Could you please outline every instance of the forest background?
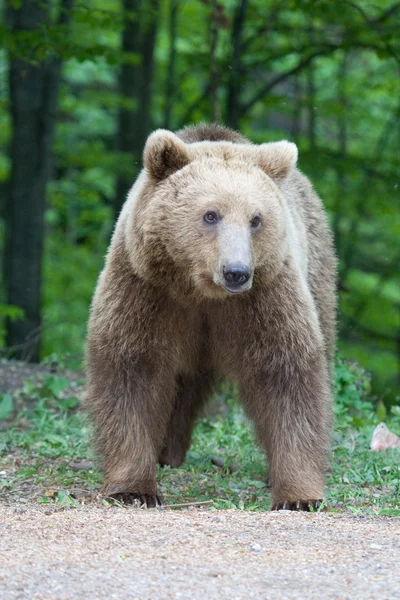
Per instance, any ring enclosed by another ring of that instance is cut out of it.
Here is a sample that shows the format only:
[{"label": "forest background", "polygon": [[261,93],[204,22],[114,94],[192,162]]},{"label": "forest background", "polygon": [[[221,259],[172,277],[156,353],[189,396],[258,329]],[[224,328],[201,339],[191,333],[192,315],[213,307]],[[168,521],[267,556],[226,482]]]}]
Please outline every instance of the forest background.
[{"label": "forest background", "polygon": [[2,265],[0,305],[0,356],[33,360],[56,361],[73,368],[81,365],[89,303],[117,215],[140,167],[143,146],[148,133],[159,126],[175,130],[198,121],[218,121],[240,130],[256,143],[285,139],[295,141],[299,148],[299,167],[312,181],[329,213],[340,261],[339,347],[344,356],[357,360],[372,373],[375,398],[396,404],[400,380],[400,152],[400,3],[384,0],[314,0],[84,0],[4,0],[0,2],[2,48],[0,56],[0,249]]}]

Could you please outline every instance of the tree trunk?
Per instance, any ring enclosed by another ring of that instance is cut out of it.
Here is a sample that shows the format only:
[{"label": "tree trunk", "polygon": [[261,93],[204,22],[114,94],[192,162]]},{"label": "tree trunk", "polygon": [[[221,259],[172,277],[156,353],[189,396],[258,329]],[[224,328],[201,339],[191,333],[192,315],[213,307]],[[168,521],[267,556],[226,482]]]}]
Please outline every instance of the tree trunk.
[{"label": "tree trunk", "polygon": [[226,120],[228,126],[237,130],[240,113],[240,92],[239,92],[242,79],[243,70],[241,57],[242,49],[242,36],[245,19],[248,6],[248,0],[238,0],[233,20],[232,39],[232,63],[230,66],[230,75],[227,92],[227,97]]},{"label": "tree trunk", "polygon": [[218,70],[217,53],[219,30],[222,6],[216,0],[212,0],[211,13],[210,36],[210,96],[212,120],[216,122],[221,121],[221,113],[218,98],[218,81],[219,75]]},{"label": "tree trunk", "polygon": [[[339,66],[338,77],[338,98],[341,105],[341,111],[338,116],[337,121],[338,145],[338,149],[340,157],[336,168],[337,186],[337,197],[335,209],[335,215],[333,225],[336,247],[339,258],[342,256],[342,247],[341,224],[348,192],[348,183],[345,169],[344,168],[347,152],[347,115],[348,101],[346,92],[347,76],[347,57],[345,53]],[[343,276],[342,272],[339,276]]]},{"label": "tree trunk", "polygon": [[141,82],[139,90],[139,107],[137,123],[137,134],[133,148],[133,152],[140,162],[145,142],[148,135],[151,129],[151,104],[152,86],[154,74],[154,54],[157,30],[158,20],[159,0],[148,0],[148,12],[146,13],[143,21],[141,49],[142,57]]},{"label": "tree trunk", "polygon": [[[46,188],[50,172],[52,146],[56,119],[58,92],[61,74],[61,58],[53,57],[39,62],[11,56],[9,66],[10,103],[13,132],[11,146],[11,173],[6,213],[6,228],[4,278],[6,285],[8,304],[18,306],[24,310],[24,319],[7,323],[7,345],[16,358],[38,361],[40,356],[41,298],[41,274],[44,234],[44,217]],[[50,24],[51,7],[44,2],[30,0],[22,3],[20,8],[9,7],[7,15],[14,33],[31,32],[42,26]],[[60,25],[67,25],[73,0],[63,0],[60,13]]]},{"label": "tree trunk", "polygon": [[172,108],[174,96],[175,84],[176,52],[177,22],[179,6],[179,0],[170,0],[169,31],[169,41],[170,45],[167,70],[165,106],[164,113],[164,125],[167,129],[171,127],[171,122]]},{"label": "tree trunk", "polygon": [[122,53],[135,53],[139,55],[140,63],[134,64],[124,63],[121,68],[119,80],[119,91],[122,98],[135,101],[135,108],[128,108],[121,106],[118,117],[118,128],[116,140],[117,150],[131,158],[132,168],[120,173],[116,182],[116,190],[114,204],[114,213],[117,218],[128,192],[141,166],[141,157],[145,140],[151,128],[151,94],[154,69],[154,54],[158,17],[159,0],[124,0],[125,22],[122,38]]},{"label": "tree trunk", "polygon": [[306,74],[307,103],[307,111],[308,115],[307,122],[307,130],[310,150],[315,150],[317,142],[316,129],[316,108],[315,104],[316,98],[315,79],[314,72],[314,64],[310,63],[307,69]]},{"label": "tree trunk", "polygon": [[[132,172],[123,172],[117,177],[114,205],[115,216],[117,217],[126,197],[127,192],[133,181],[133,175],[137,169],[135,169],[132,153],[136,131],[137,113],[137,106],[131,109],[121,104],[118,114],[118,120],[116,142],[116,149],[120,152],[129,154],[132,158]],[[121,52],[140,55],[140,35],[139,14],[143,4],[143,0],[124,0],[123,4],[124,16],[124,27],[122,35]],[[128,61],[122,63],[119,74],[118,88],[121,99],[138,101],[139,77],[141,65]]]},{"label": "tree trunk", "polygon": [[292,94],[293,98],[293,110],[290,128],[290,134],[292,139],[297,143],[300,137],[302,130],[302,96],[303,92],[301,83],[299,75],[295,75],[293,78],[293,90]]}]

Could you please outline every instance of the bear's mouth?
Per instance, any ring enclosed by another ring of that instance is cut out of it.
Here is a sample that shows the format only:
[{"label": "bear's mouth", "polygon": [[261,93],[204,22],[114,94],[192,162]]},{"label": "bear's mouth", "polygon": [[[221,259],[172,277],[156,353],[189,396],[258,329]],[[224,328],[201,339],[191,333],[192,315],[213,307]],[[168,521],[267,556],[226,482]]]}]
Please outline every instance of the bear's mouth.
[{"label": "bear's mouth", "polygon": [[224,285],[222,286],[229,294],[234,295],[246,292],[250,289],[248,285],[232,286]]},{"label": "bear's mouth", "polygon": [[228,295],[238,295],[246,292],[250,290],[252,286],[252,276],[247,280],[243,282],[233,283],[229,282],[218,273],[214,273],[211,281],[209,281],[214,289],[216,290],[217,288],[222,292],[228,293]]}]

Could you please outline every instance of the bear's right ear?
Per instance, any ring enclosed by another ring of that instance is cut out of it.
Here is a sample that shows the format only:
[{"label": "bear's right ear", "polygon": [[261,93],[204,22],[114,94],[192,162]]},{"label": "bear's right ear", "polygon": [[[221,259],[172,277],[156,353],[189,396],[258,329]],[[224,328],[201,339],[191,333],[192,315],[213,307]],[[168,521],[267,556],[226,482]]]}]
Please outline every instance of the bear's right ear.
[{"label": "bear's right ear", "polygon": [[181,140],[173,133],[167,130],[158,129],[149,136],[145,145],[143,157],[144,167],[155,180],[160,181],[166,178],[187,165],[190,161],[189,154],[185,143]]},{"label": "bear's right ear", "polygon": [[264,171],[269,176],[278,183],[283,181],[291,172],[295,168],[298,156],[298,152],[297,147],[294,143],[283,140],[284,141],[265,143],[260,145],[257,149],[258,161],[259,165]]}]

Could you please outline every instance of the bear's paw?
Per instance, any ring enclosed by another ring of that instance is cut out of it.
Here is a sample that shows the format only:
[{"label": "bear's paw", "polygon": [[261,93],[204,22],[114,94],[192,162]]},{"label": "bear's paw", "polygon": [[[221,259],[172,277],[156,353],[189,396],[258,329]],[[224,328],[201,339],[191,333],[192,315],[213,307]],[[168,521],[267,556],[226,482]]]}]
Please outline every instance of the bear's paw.
[{"label": "bear's paw", "polygon": [[271,508],[272,511],[279,510],[300,511],[311,512],[318,511],[323,501],[322,499],[311,499],[307,500],[288,501],[286,500],[275,503]]},{"label": "bear's paw", "polygon": [[122,504],[127,505],[132,505],[138,508],[146,509],[153,508],[161,508],[164,504],[163,499],[161,495],[140,494],[132,492],[121,492],[112,494],[108,497]]}]

